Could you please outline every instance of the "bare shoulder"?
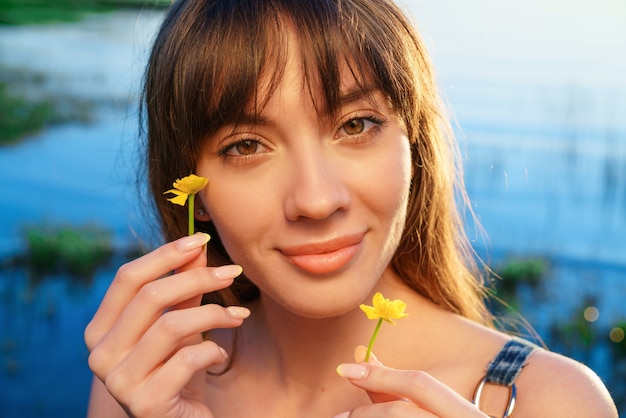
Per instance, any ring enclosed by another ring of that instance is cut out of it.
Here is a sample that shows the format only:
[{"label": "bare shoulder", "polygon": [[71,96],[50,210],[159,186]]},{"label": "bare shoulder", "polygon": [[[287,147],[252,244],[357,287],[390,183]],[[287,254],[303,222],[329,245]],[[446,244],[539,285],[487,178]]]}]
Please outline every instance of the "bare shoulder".
[{"label": "bare shoulder", "polygon": [[516,408],[516,417],[533,417],[542,416],[576,418],[596,417],[601,418],[617,418],[618,414],[614,403],[608,391],[602,381],[593,371],[583,364],[569,358],[539,348],[533,353],[519,378],[517,382],[518,396],[518,404]]}]

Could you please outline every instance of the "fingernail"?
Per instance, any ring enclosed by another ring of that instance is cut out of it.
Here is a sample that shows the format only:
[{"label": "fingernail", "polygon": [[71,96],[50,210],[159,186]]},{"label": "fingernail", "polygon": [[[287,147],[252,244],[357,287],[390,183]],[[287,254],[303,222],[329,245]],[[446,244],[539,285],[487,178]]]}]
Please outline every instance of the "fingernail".
[{"label": "fingernail", "polygon": [[[355,361],[358,362],[363,362],[365,361],[365,357],[367,353],[367,347],[363,346],[358,346],[355,350],[354,355]],[[377,358],[373,352],[370,352],[370,357],[368,363],[371,363],[380,364],[380,362]]]},{"label": "fingernail", "polygon": [[223,266],[216,267],[212,269],[212,274],[216,279],[221,280],[231,280],[240,275],[243,270],[241,266],[237,265],[225,265]]},{"label": "fingernail", "polygon": [[338,366],[336,370],[339,376],[350,379],[359,380],[365,378],[367,374],[367,367],[363,365],[359,364],[346,363]]},{"label": "fingernail", "polygon": [[349,418],[350,414],[349,410],[348,412],[344,412],[338,415],[332,418]]},{"label": "fingernail", "polygon": [[188,252],[201,247],[207,243],[210,239],[209,235],[205,233],[196,233],[196,234],[179,239],[176,243],[178,249],[183,252]]},{"label": "fingernail", "polygon": [[250,316],[250,310],[244,307],[236,306],[230,306],[226,308],[230,315],[234,318],[240,319],[244,319]]},{"label": "fingernail", "polygon": [[228,359],[229,357],[229,356],[225,349],[221,347],[219,347],[219,349],[221,353],[224,358],[224,359]]},{"label": "fingernail", "polygon": [[354,352],[354,355],[355,361],[359,362],[363,362],[365,358],[367,350],[367,347],[363,346],[357,346]]}]

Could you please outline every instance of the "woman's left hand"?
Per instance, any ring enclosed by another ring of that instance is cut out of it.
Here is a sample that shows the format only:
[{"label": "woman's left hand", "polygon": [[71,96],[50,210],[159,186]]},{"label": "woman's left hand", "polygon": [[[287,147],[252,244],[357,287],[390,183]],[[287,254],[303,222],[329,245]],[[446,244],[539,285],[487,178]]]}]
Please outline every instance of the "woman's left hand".
[{"label": "woman's left hand", "polygon": [[399,417],[423,417],[456,418],[460,417],[475,418],[487,418],[486,414],[482,413],[477,407],[450,388],[427,373],[422,371],[392,369],[383,365],[372,355],[368,363],[363,362],[365,351],[363,347],[359,347],[355,353],[356,360],[362,362],[342,364],[337,369],[338,373],[349,380],[352,384],[365,390],[373,403],[369,405],[360,406],[350,411],[339,414],[335,418]]}]

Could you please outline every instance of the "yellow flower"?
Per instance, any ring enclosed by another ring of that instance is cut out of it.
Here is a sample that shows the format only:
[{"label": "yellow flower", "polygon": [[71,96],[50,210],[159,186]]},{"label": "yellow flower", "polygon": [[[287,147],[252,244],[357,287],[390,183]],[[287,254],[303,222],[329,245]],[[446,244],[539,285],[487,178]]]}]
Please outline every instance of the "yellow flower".
[{"label": "yellow flower", "polygon": [[197,176],[194,174],[190,174],[189,176],[176,180],[173,184],[174,189],[169,190],[163,193],[165,194],[169,193],[177,195],[175,197],[167,199],[169,201],[180,206],[184,206],[190,195],[194,195],[207,185],[208,179],[203,177]]},{"label": "yellow flower", "polygon": [[393,300],[385,299],[381,293],[377,292],[373,298],[373,306],[361,304],[359,309],[363,310],[369,319],[378,319],[378,322],[369,343],[365,358],[365,363],[369,360],[373,346],[381,327],[383,320],[392,324],[395,325],[394,319],[401,319],[409,315],[403,311],[406,309],[406,303],[400,300]]},{"label": "yellow flower", "polygon": [[406,309],[407,304],[400,300],[393,300],[385,299],[381,293],[377,292],[373,298],[373,306],[361,304],[360,307],[365,313],[369,319],[381,319],[387,322],[395,325],[394,319],[401,319],[409,315],[403,311]]},{"label": "yellow flower", "polygon": [[189,202],[188,209],[188,235],[194,235],[194,208],[195,194],[207,185],[209,179],[191,174],[181,179],[177,179],[173,184],[174,188],[164,192],[164,194],[171,193],[175,195],[175,197],[167,199],[169,201],[180,206],[184,206],[187,201]]}]

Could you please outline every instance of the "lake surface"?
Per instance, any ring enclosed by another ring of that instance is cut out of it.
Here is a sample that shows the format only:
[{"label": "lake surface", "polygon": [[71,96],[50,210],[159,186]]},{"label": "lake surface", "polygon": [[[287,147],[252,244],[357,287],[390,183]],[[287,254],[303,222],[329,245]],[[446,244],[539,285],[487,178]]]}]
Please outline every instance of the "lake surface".
[{"label": "lake surface", "polygon": [[[591,295],[600,314],[597,323],[603,330],[626,318],[626,59],[619,51],[626,51],[626,7],[617,1],[569,2],[532,0],[524,5],[506,5],[490,0],[478,7],[460,1],[446,2],[424,1],[406,2],[424,31],[440,76],[440,84],[454,112],[472,206],[487,234],[487,240],[468,227],[477,251],[495,264],[509,257],[544,257],[550,260],[550,281],[544,301],[523,312],[540,333],[547,333],[554,320],[568,321]],[[134,193],[136,98],[146,48],[162,15],[145,11],[98,16],[76,24],[14,28],[0,27],[0,64],[44,72],[49,76],[41,89],[96,101],[97,117],[92,124],[73,124],[49,128],[17,145],[0,149],[0,177],[4,183],[0,199],[0,256],[7,256],[22,251],[21,229],[27,223],[100,223],[112,228],[117,244],[123,247],[145,228]],[[89,381],[82,333],[115,270],[100,272],[89,287],[73,286],[55,276],[33,289],[23,272],[0,273],[0,366],[0,417],[83,417]],[[603,350],[584,359],[601,374],[608,368]]]}]

